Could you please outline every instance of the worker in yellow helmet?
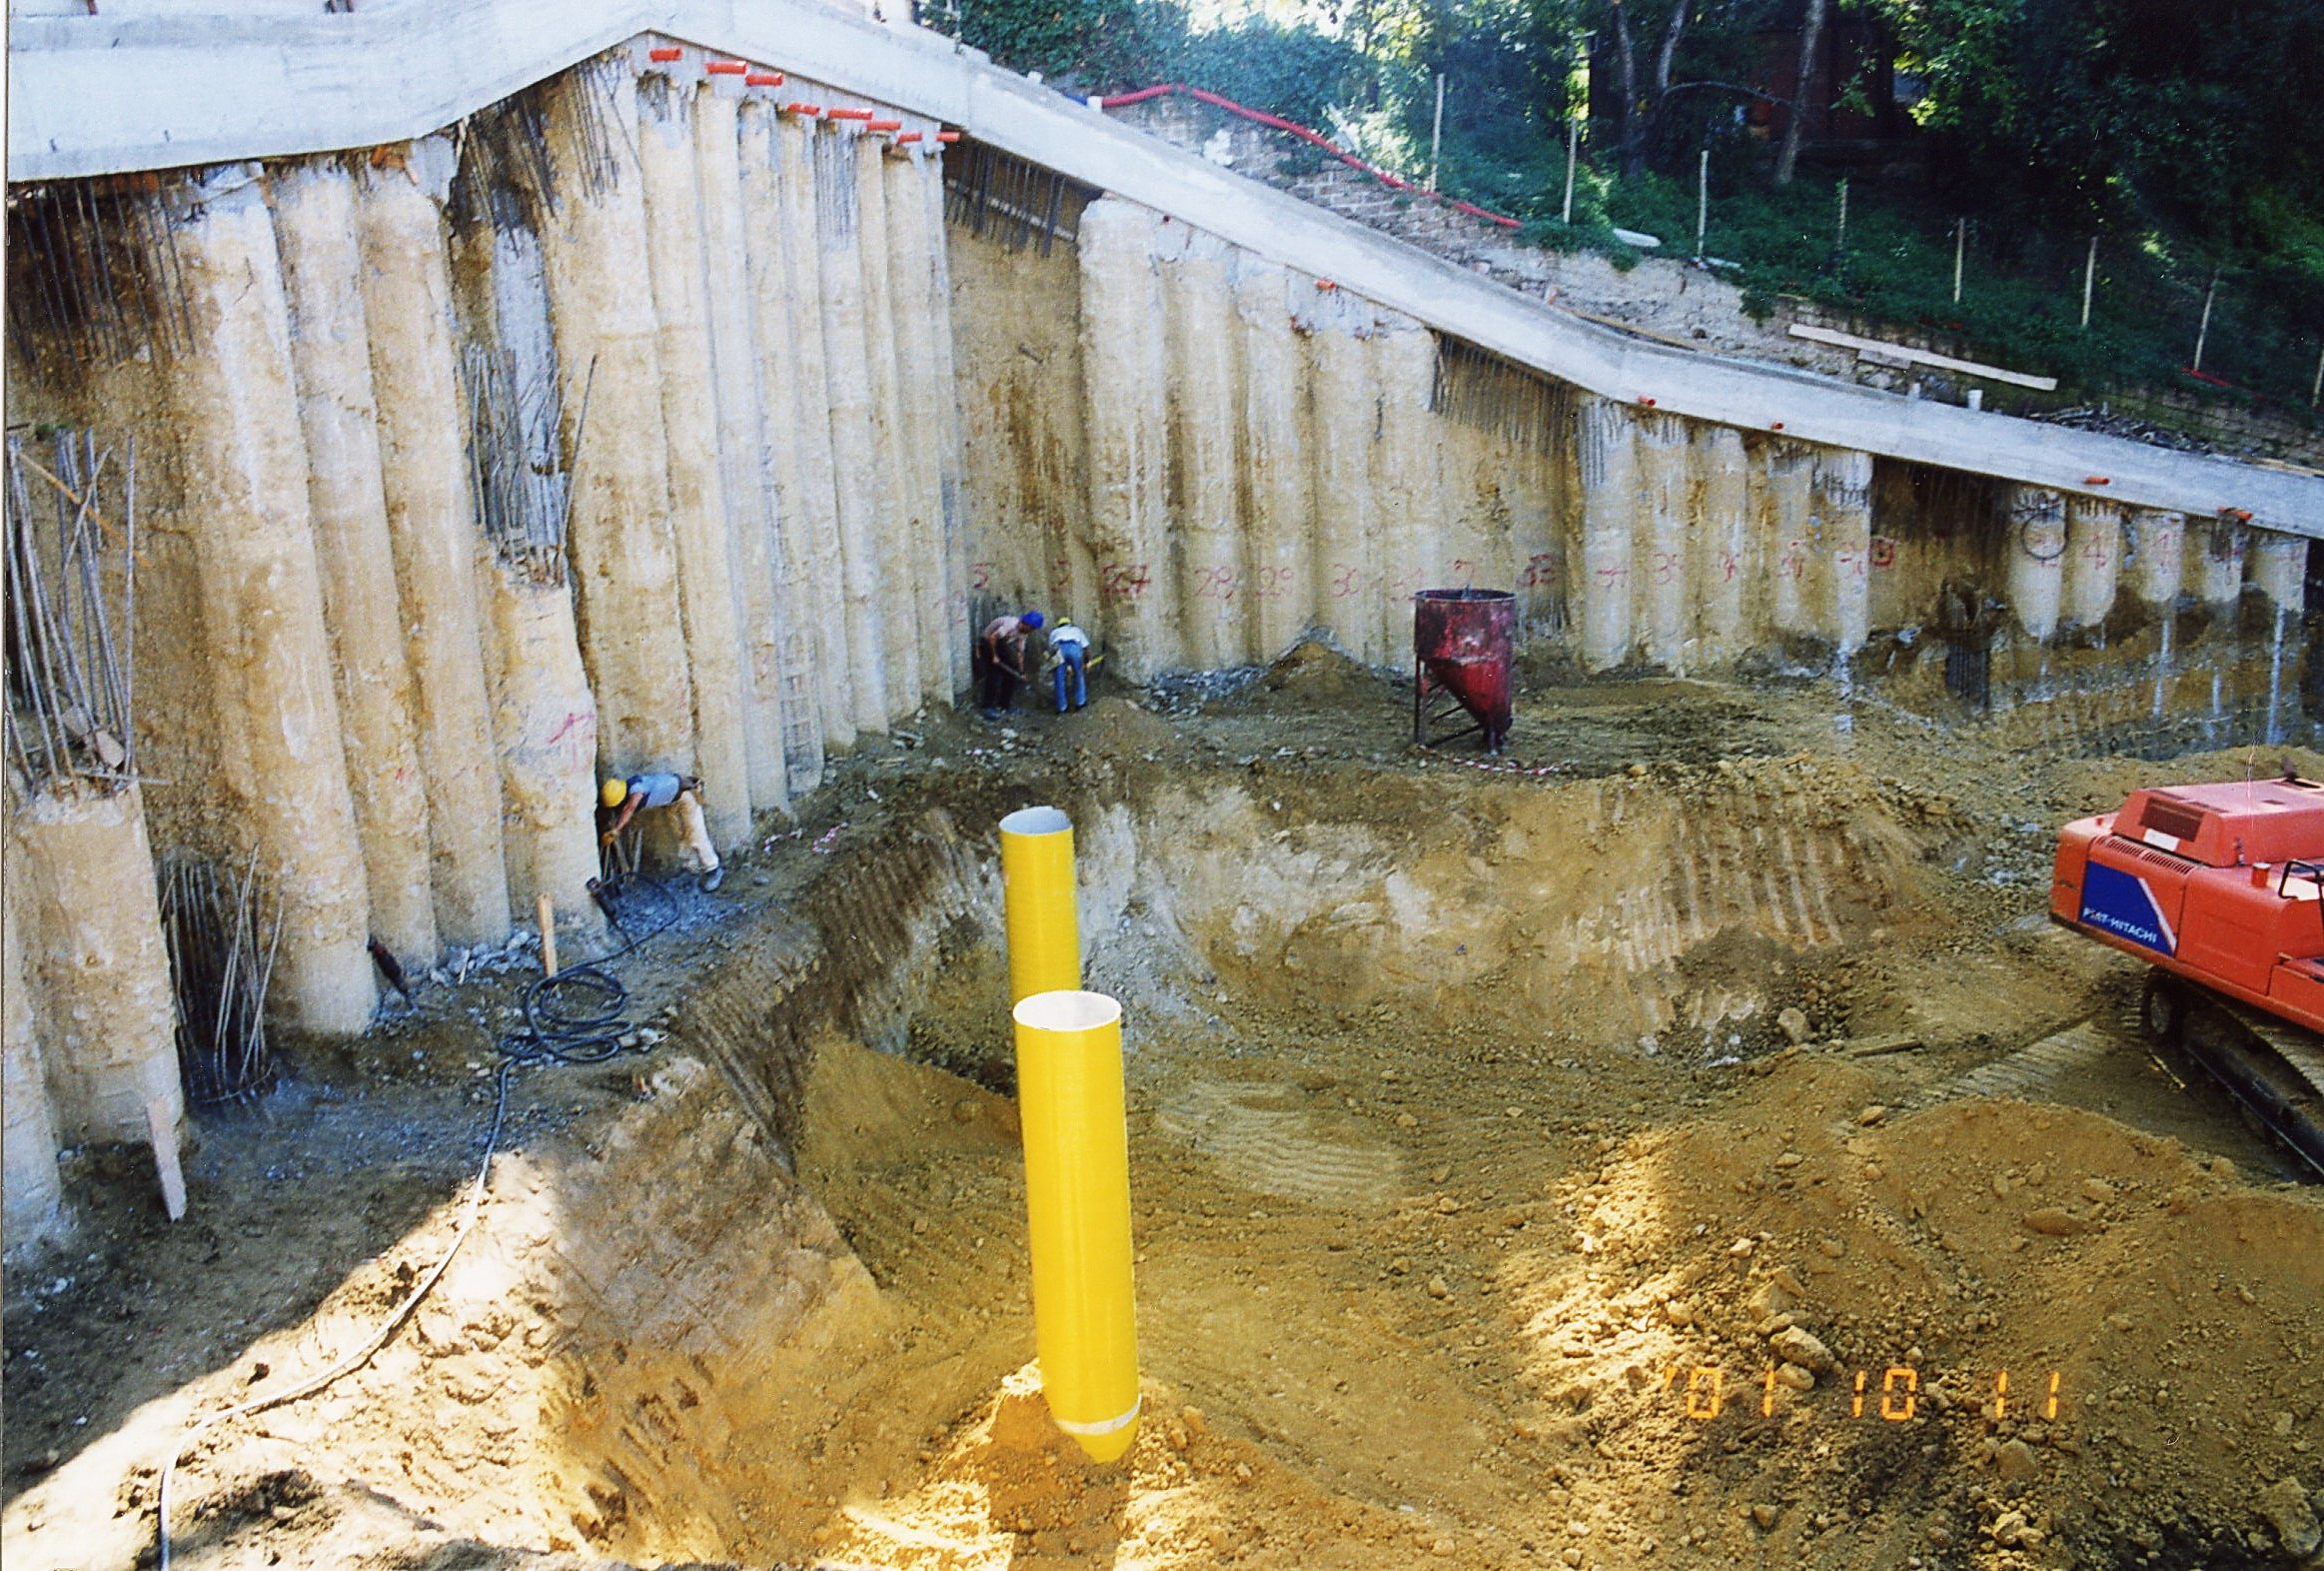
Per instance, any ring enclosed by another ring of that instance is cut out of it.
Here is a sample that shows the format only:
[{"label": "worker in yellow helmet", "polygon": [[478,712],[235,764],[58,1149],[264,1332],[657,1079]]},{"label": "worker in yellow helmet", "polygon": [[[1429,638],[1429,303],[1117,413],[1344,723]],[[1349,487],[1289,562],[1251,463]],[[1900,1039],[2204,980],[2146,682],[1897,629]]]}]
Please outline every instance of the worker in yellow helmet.
[{"label": "worker in yellow helmet", "polygon": [[660,772],[604,780],[599,800],[606,811],[617,811],[600,835],[600,844],[611,844],[638,811],[675,807],[689,856],[700,872],[700,885],[706,892],[718,888],[724,876],[720,860],[707,832],[699,797],[703,783],[696,777]]}]

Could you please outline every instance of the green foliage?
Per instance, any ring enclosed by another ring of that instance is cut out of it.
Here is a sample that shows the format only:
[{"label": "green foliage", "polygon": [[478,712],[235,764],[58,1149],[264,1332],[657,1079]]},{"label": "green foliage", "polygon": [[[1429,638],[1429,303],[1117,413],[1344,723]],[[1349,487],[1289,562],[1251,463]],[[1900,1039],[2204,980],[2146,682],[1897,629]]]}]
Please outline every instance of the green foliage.
[{"label": "green foliage", "polygon": [[1305,28],[1289,28],[1259,17],[1237,25],[1194,34],[1185,39],[1158,80],[1183,80],[1251,106],[1312,127],[1326,123],[1333,106],[1362,101],[1379,79],[1382,71],[1345,40]]},{"label": "green foliage", "polygon": [[1184,9],[1170,0],[958,0],[958,24],[965,41],[989,52],[997,63],[1019,71],[1038,71],[1055,78],[1069,78],[1101,88],[1162,79],[1149,76],[1159,63],[1174,57],[1183,46],[1189,29]]},{"label": "green foliage", "polygon": [[[2251,0],[2190,12],[2181,0],[1834,0],[1834,21],[1871,16],[1892,32],[1897,68],[1920,85],[1917,175],[1854,185],[1846,246],[1835,245],[1835,191],[1818,179],[1770,187],[1771,144],[1744,133],[1742,93],[1798,20],[1804,0],[1303,0],[1227,27],[1195,30],[1178,0],[957,0],[963,36],[1009,66],[1042,71],[1067,90],[1094,93],[1185,80],[1342,138],[1366,156],[1418,179],[1427,171],[1438,72],[1449,80],[1438,185],[1448,193],[1525,220],[1519,238],[1556,251],[1598,251],[1626,270],[1641,259],[1614,228],[1655,233],[1674,257],[1694,247],[1697,155],[1711,151],[1710,253],[1740,262],[1744,309],[1763,316],[1783,294],[1941,340],[1969,356],[2054,374],[2084,394],[2131,382],[2180,386],[2213,269],[2222,277],[2203,368],[2291,403],[2303,403],[2324,334],[2324,140],[2312,128],[2314,87],[2324,80],[2324,0]],[[1607,91],[1618,2],[1629,22],[1642,85],[1675,3],[1692,7],[1639,179],[1613,178],[1618,125],[1600,118],[1585,139],[1571,226],[1562,222],[1568,114],[1584,108],[1575,41],[1594,29]],[[2091,326],[2078,324],[2083,247],[2100,234],[2100,282]],[[1965,216],[1972,232],[1963,300],[1951,301],[1952,223]],[[1869,86],[1861,77],[1844,90],[1862,108]]]},{"label": "green foliage", "polygon": [[[2028,229],[1973,230],[1966,247],[1963,298],[1952,301],[1953,234],[1942,208],[1903,191],[1853,191],[1845,249],[1837,249],[1835,193],[1830,185],[1803,183],[1781,191],[1746,189],[1712,202],[1709,251],[1741,261],[1745,310],[1769,312],[1777,296],[1796,296],[1901,332],[1923,334],[1970,358],[2059,377],[2069,392],[2098,395],[2115,385],[2192,386],[2180,371],[2190,359],[2213,262],[2139,246],[2134,236],[2102,236],[2091,326],[2078,322],[2086,237]],[[2299,316],[2292,292],[2269,292],[2264,274],[2224,268],[2203,369],[2234,384],[2293,403],[2303,400],[2324,322]]]},{"label": "green foliage", "polygon": [[2162,217],[2215,242],[2265,243],[2237,222],[2258,192],[2293,194],[2312,207],[2324,186],[2324,141],[2314,133],[2312,97],[2324,69],[2324,9],[2311,0],[2253,0],[2196,10],[2162,0],[1869,0],[1895,30],[1902,62],[1923,76],[1929,93],[1918,115],[1960,167],[1956,190],[1984,186],[1985,206],[2047,220]]},{"label": "green foliage", "polygon": [[1182,80],[1305,124],[1323,123],[1333,106],[1372,95],[1382,68],[1344,39],[1309,28],[1287,26],[1262,18],[1197,33],[1189,27],[1184,9],[1170,0],[961,0],[960,23],[965,40],[991,53],[996,62],[1021,71],[1038,71],[1076,93],[1111,92]]}]

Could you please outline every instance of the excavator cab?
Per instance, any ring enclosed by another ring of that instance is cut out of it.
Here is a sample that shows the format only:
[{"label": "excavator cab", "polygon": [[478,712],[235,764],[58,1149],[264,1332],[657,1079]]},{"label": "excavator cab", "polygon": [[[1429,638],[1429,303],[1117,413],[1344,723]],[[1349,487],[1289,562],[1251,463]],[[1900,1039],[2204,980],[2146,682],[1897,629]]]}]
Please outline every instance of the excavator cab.
[{"label": "excavator cab", "polygon": [[2053,875],[2051,914],[2056,920],[2180,976],[2312,1030],[2324,1031],[2324,785],[2299,779],[2145,788],[2132,792],[2118,811],[2070,822],[2061,833]]}]

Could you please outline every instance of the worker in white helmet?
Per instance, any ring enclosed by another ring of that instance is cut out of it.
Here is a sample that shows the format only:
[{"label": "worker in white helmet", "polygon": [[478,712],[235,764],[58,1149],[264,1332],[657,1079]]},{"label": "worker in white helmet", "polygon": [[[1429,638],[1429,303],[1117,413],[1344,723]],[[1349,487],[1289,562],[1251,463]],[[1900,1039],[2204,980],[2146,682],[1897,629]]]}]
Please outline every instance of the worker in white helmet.
[{"label": "worker in white helmet", "polygon": [[707,832],[700,801],[701,781],[696,777],[660,772],[604,780],[600,794],[601,807],[618,812],[600,834],[600,844],[610,845],[638,811],[675,807],[689,857],[700,872],[700,885],[706,892],[719,888],[723,875],[722,865]]}]

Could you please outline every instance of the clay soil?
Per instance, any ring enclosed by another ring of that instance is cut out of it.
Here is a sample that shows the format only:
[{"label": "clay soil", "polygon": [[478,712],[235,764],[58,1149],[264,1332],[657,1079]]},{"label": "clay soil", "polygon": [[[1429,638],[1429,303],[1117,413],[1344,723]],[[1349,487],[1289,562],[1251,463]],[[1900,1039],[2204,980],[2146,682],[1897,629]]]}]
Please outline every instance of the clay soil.
[{"label": "clay soil", "polygon": [[[2183,1060],[2136,1036],[2137,968],[2045,921],[2050,829],[2144,782],[2275,770],[2281,750],[2152,761],[1993,750],[1977,734],[1866,706],[1842,717],[1828,688],[1528,682],[1512,757],[1495,771],[1409,751],[1406,691],[1313,648],[1255,678],[991,725],[948,719],[850,762],[805,819],[624,964],[639,1016],[682,1022],[690,990],[891,822],[941,806],[965,822],[1037,798],[1119,804],[1155,869],[1116,893],[1090,979],[1126,1001],[1146,1423],[1121,1467],[1084,1467],[1046,1422],[1033,1372],[1010,1078],[989,943],[959,953],[895,1042],[826,1039],[812,1063],[784,1190],[757,1202],[867,1282],[792,1388],[804,1413],[754,1438],[701,1438],[698,1486],[718,1511],[557,1496],[519,1463],[552,1440],[505,1399],[565,1334],[551,1305],[464,1289],[452,1327],[420,1314],[370,1372],[201,1447],[180,1477],[181,1564],[425,1567],[690,1562],[964,1568],[1016,1566],[2283,1566],[2324,1481],[2324,1199]],[[11,1567],[149,1564],[155,1468],[187,1419],[326,1362],[380,1316],[451,1236],[491,1103],[492,1035],[522,980],[523,953],[423,990],[423,1009],[340,1054],[295,1051],[273,1097],[202,1126],[187,1222],[160,1221],[127,1153],[83,1152],[71,1172],[80,1225],[64,1250],[11,1264],[6,1309],[5,1551]],[[722,1089],[666,1052],[521,1077],[483,1235],[523,1223],[523,1172],[697,1117]]]}]

